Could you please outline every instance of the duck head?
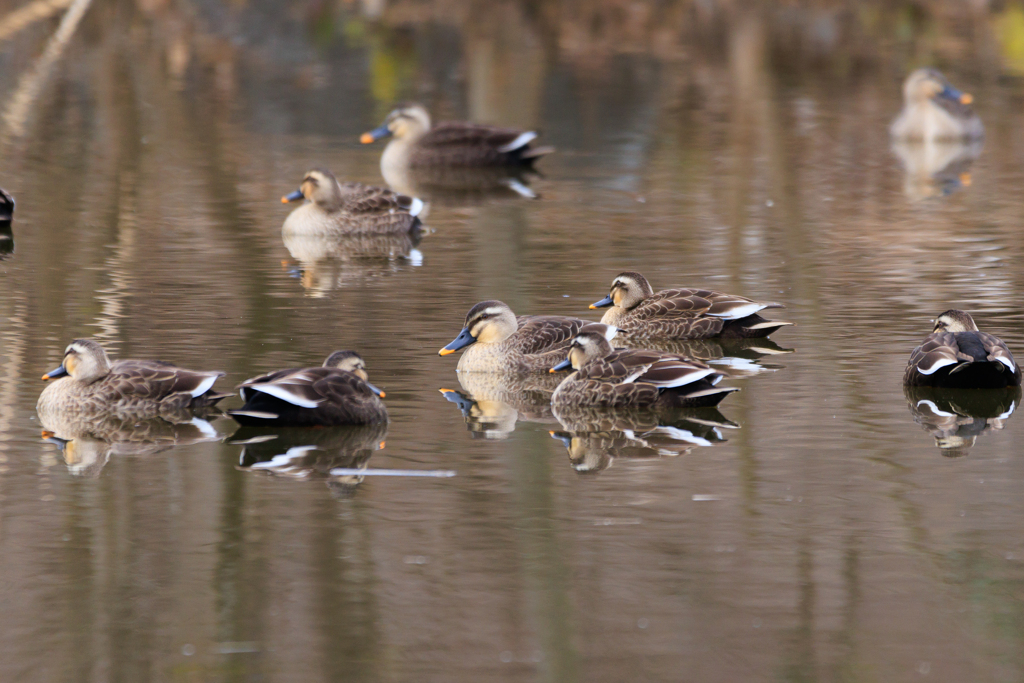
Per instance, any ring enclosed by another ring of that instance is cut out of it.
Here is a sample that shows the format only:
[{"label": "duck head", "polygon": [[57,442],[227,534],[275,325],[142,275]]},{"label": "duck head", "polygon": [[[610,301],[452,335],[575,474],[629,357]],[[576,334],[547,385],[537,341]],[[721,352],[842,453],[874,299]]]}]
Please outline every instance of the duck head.
[{"label": "duck head", "polygon": [[954,333],[978,331],[979,329],[971,316],[967,313],[961,310],[955,309],[950,309],[940,314],[935,320],[933,332],[944,331]]},{"label": "duck head", "polygon": [[969,94],[963,93],[953,87],[938,70],[927,68],[914,70],[907,78],[903,86],[905,102],[909,103],[914,102],[918,103],[937,98],[941,98],[967,105],[973,101],[973,97]]},{"label": "duck head", "polygon": [[593,324],[584,327],[571,343],[567,359],[548,370],[553,373],[569,369],[578,370],[587,363],[595,359],[602,358],[612,353],[613,349],[609,341],[610,336],[614,336],[616,328],[607,325]]},{"label": "duck head", "polygon": [[644,276],[637,272],[624,272],[615,277],[612,283],[609,295],[603,299],[590,305],[591,309],[607,307],[612,305],[629,310],[638,305],[645,299],[653,294],[653,289]]},{"label": "duck head", "polygon": [[109,359],[102,346],[93,340],[85,339],[76,339],[66,348],[62,365],[42,376],[43,381],[70,375],[74,380],[87,384],[91,383],[105,376],[110,372],[111,366]]},{"label": "duck head", "polygon": [[439,355],[444,356],[477,342],[488,344],[500,343],[517,331],[518,325],[515,315],[507,305],[500,301],[491,300],[478,303],[470,309],[466,317],[465,324],[458,337],[439,351]]},{"label": "duck head", "polygon": [[326,211],[334,211],[340,208],[344,198],[342,190],[334,175],[330,171],[323,169],[313,169],[306,173],[298,190],[282,197],[282,203],[287,203],[307,199]]},{"label": "duck head", "polygon": [[368,374],[365,368],[365,363],[363,359],[357,352],[349,350],[343,350],[332,353],[323,363],[323,367],[334,368],[353,374],[362,379],[373,392],[381,398],[385,397],[385,392],[375,386],[368,381]]},{"label": "duck head", "polygon": [[418,139],[431,129],[431,121],[428,111],[420,104],[407,104],[396,107],[379,127],[363,134],[360,138],[360,143],[367,144],[391,135],[400,140],[404,139],[413,141]]}]

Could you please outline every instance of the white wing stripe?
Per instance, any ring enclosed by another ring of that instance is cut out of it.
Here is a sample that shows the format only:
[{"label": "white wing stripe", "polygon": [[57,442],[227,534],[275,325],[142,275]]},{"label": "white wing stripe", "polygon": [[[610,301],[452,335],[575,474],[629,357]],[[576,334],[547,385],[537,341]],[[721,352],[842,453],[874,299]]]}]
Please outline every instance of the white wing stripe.
[{"label": "white wing stripe", "polygon": [[1007,357],[1001,356],[997,356],[996,359],[999,362],[1005,365],[1011,372],[1015,372],[1016,368],[1013,360]]},{"label": "white wing stripe", "polygon": [[319,402],[307,400],[293,393],[287,387],[274,384],[251,385],[251,389],[265,393],[297,406],[307,408],[316,408]]},{"label": "white wing stripe", "polygon": [[499,147],[497,151],[504,153],[510,152],[521,148],[525,146],[537,137],[537,133],[532,131],[528,131],[519,135],[511,142],[506,145]]},{"label": "white wing stripe", "polygon": [[202,395],[210,389],[219,377],[219,375],[214,375],[207,378],[196,387],[191,393],[191,397],[197,397]]},{"label": "white wing stripe", "polygon": [[939,358],[931,367],[925,367],[919,364],[918,367],[918,372],[925,375],[929,375],[944,367],[957,364],[958,360],[947,358]]}]

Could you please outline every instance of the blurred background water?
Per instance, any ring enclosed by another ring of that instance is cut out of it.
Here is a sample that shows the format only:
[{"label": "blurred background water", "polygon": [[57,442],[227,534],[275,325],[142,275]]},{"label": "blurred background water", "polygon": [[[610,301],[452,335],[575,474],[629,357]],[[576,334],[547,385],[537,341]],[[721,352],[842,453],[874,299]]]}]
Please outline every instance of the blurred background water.
[{"label": "blurred background water", "polygon": [[[1021,681],[1024,677],[1024,465],[1020,418],[958,418],[950,406],[914,413],[899,383],[908,354],[943,309],[961,306],[1023,354],[1024,6],[1017,2],[841,2],[398,0],[268,2],[264,0],[0,0],[0,182],[19,202],[0,259],[0,675],[4,681],[534,681]],[[548,412],[460,385],[453,358],[437,358],[475,301],[498,297],[520,312],[584,315],[622,270],[641,270],[655,286],[700,285],[788,305],[771,316],[797,323],[773,336],[779,351],[756,361],[711,424],[686,423],[692,439],[652,432],[577,440]],[[385,432],[328,434],[318,446],[342,459],[257,467],[260,444],[239,445],[230,420],[214,421],[217,436],[178,433],[128,448],[98,440],[44,441],[34,408],[42,373],[57,365],[70,338],[99,338],[114,356],[156,358],[227,373],[222,389],[270,368],[317,364],[335,348],[357,348],[386,396],[392,422]],[[435,116],[539,129],[558,152],[540,162],[534,201],[503,193],[432,197],[423,242],[368,257],[357,248],[283,243],[281,195],[295,188],[308,167],[327,166],[340,178],[380,184],[380,147],[356,142],[400,100],[421,100]],[[886,127],[899,111],[903,76],[921,65],[936,66],[973,99],[988,132],[982,149],[903,150],[891,148]],[[458,471],[455,478],[329,477],[331,466]],[[981,435],[948,445],[961,425]]]}]

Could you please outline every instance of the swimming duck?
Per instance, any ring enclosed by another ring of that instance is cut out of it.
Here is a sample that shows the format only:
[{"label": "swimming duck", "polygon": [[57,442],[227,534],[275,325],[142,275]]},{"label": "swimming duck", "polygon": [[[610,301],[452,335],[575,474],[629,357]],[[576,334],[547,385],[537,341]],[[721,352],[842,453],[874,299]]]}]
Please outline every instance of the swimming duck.
[{"label": "swimming duck", "polygon": [[15,206],[14,198],[7,192],[0,187],[0,222],[12,220]]},{"label": "swimming duck", "polygon": [[[505,372],[509,373],[544,372],[564,357],[572,340],[588,322],[580,319],[560,316],[516,316],[506,304],[500,301],[491,300],[478,303],[467,313],[464,327],[455,339],[439,351],[439,355],[445,356],[465,347],[470,347],[461,357],[457,367],[458,372]],[[603,325],[600,330],[610,338],[614,337],[615,328]]]},{"label": "swimming duck", "polygon": [[655,292],[644,276],[636,272],[622,272],[614,279],[608,296],[590,305],[591,310],[611,306],[600,322],[619,328],[622,337],[634,339],[655,338],[669,339],[744,338],[765,337],[782,327],[793,323],[767,320],[758,315],[759,311],[771,308],[785,308],[781,303],[760,303],[744,297],[709,290],[686,288],[668,289]]},{"label": "swimming duck", "polygon": [[118,360],[111,362],[101,345],[91,339],[76,339],[66,348],[62,365],[42,376],[42,380],[55,380],[44,389],[37,402],[37,409],[44,424],[54,421],[56,415],[67,412],[88,415],[117,414],[143,417],[158,417],[211,406],[229,395],[213,393],[212,388],[216,380],[226,373],[215,371],[191,371],[166,362],[146,360]]},{"label": "swimming duck", "polygon": [[241,409],[225,411],[241,424],[249,426],[284,426],[351,425],[386,423],[388,419],[387,411],[380,398],[385,396],[384,392],[369,383],[364,361],[358,353],[346,350],[332,353],[320,367],[284,369],[246,380],[237,387],[245,404]]},{"label": "swimming duck", "polygon": [[916,69],[909,75],[903,85],[904,108],[889,130],[894,138],[915,141],[944,141],[981,139],[985,133],[980,120],[970,107],[973,98],[968,94],[962,93],[953,87],[939,71],[929,68]]},{"label": "swimming duck", "polygon": [[339,183],[331,172],[323,169],[313,169],[305,174],[299,189],[283,197],[282,204],[304,199],[309,200],[289,215],[282,228],[284,234],[322,235],[389,234],[404,234],[418,229],[422,223],[418,217],[424,206],[421,200],[396,193],[384,188],[352,182]]},{"label": "swimming duck", "polygon": [[971,316],[962,310],[952,309],[944,312],[936,318],[933,332],[912,352],[904,376],[904,385],[952,388],[1002,388],[1010,386],[1020,386],[1022,374],[1005,343],[996,336],[980,331]]},{"label": "swimming duck", "polygon": [[556,412],[563,406],[639,407],[691,408],[715,406],[737,388],[719,388],[715,386],[724,376],[705,364],[682,356],[655,351],[631,349],[614,350],[604,335],[588,329],[583,331],[571,342],[568,358],[550,369],[552,373],[571,368],[575,371],[562,381],[552,396],[552,406]]},{"label": "swimming duck", "polygon": [[529,145],[539,135],[535,132],[464,122],[442,122],[432,127],[430,115],[421,104],[400,105],[390,113],[381,126],[362,135],[360,141],[366,145],[387,136],[394,136],[385,149],[381,159],[381,168],[383,176],[399,175],[404,168],[456,167],[528,167],[539,157],[555,151],[549,147],[534,148]]}]

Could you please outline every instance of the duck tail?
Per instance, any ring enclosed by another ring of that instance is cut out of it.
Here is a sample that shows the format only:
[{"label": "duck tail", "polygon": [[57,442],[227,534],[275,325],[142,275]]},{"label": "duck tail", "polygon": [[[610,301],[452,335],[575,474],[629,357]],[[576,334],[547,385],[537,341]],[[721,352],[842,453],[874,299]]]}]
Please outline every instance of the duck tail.
[{"label": "duck tail", "polygon": [[544,147],[528,148],[522,151],[520,158],[523,162],[531,163],[541,157],[555,152],[556,148],[552,146],[542,146]]}]

